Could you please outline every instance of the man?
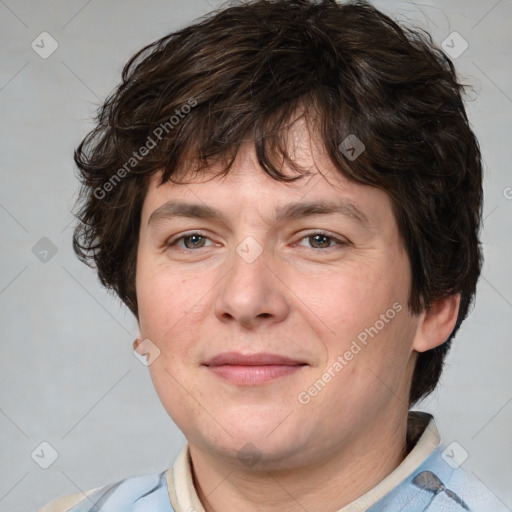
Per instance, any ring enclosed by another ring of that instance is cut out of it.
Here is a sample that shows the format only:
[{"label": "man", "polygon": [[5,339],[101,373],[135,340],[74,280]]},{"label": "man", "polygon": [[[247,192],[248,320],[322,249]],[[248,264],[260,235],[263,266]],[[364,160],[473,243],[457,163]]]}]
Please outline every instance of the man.
[{"label": "man", "polygon": [[264,511],[500,511],[504,507],[484,486],[443,458],[433,417],[409,409],[436,387],[447,351],[472,302],[481,266],[479,235],[482,204],[482,171],[478,143],[469,127],[453,65],[424,35],[402,28],[368,4],[282,0],[259,0],[224,9],[145,48],[130,60],[123,71],[123,81],[101,109],[97,125],[75,152],[83,183],[74,247],[81,260],[96,264],[102,284],[114,290],[136,316],[141,332],[133,347],[147,358],[152,380],[164,407],[188,440],[172,468],[160,474],[132,477],[82,494],[57,500],[42,510],[195,512]]}]

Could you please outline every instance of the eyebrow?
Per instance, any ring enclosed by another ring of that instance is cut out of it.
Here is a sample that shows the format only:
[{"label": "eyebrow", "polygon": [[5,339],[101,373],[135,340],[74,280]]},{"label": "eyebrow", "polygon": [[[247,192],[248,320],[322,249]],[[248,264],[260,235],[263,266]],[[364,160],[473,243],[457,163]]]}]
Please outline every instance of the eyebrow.
[{"label": "eyebrow", "polygon": [[[336,201],[322,201],[300,202],[292,203],[277,210],[274,217],[274,221],[278,223],[284,220],[294,220],[316,215],[322,215],[337,214],[355,220],[365,227],[369,227],[370,223],[367,216],[356,204],[349,200],[345,199],[340,199]],[[153,212],[148,219],[148,225],[156,224],[177,217],[211,220],[225,224],[229,224],[227,217],[219,210],[204,204],[190,203],[175,201],[170,201],[165,203]]]}]

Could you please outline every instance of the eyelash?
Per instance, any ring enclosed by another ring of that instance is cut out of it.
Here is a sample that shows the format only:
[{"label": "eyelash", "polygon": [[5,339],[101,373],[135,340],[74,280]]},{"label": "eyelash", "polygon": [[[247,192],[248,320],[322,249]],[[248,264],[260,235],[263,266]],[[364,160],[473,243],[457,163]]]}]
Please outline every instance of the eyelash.
[{"label": "eyelash", "polygon": [[[336,238],[329,233],[321,230],[309,233],[303,236],[299,241],[306,239],[311,238],[318,235],[323,236],[327,238],[336,243],[340,246],[347,246],[349,243],[346,241],[340,240]],[[175,247],[182,240],[190,238],[194,236],[199,236],[204,238],[210,240],[210,239],[206,234],[199,231],[195,231],[181,236],[166,244],[167,248]],[[330,246],[325,248],[317,248],[309,247],[308,249],[315,251],[326,251],[327,249],[331,249],[336,246]],[[179,247],[178,249],[186,252],[190,252],[199,250],[205,247],[199,247],[196,249],[191,249]]]}]

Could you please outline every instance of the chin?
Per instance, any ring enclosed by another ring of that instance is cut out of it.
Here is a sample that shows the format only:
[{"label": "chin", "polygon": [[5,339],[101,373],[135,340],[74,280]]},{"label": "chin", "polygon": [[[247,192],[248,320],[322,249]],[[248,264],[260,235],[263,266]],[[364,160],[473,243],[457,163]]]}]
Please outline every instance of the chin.
[{"label": "chin", "polygon": [[[291,422],[285,426],[286,420],[282,422],[284,415],[280,416],[278,421],[273,418],[267,419],[262,425],[257,421],[239,421],[243,417],[239,415],[238,422],[230,421],[228,429],[229,433],[218,427],[213,431],[209,428],[205,430],[205,424],[196,425],[195,434],[186,438],[200,449],[209,453],[214,457],[226,460],[228,464],[235,464],[241,467],[247,467],[254,470],[289,469],[296,467],[298,462],[303,459],[308,446],[312,449],[318,436],[314,429],[309,433],[304,430],[304,426]],[[289,419],[293,417],[291,413]]]}]

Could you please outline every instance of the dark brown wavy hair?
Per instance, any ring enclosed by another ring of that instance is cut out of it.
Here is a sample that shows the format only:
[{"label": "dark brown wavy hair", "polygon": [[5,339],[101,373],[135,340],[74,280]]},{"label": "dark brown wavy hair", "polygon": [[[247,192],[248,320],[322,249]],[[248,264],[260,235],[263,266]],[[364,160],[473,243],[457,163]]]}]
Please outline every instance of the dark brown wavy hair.
[{"label": "dark brown wavy hair", "polygon": [[[423,30],[403,27],[364,1],[349,2],[294,0],[254,0],[224,7],[182,29],[153,42],[134,55],[124,67],[120,84],[99,109],[95,127],[84,139],[74,153],[82,184],[72,247],[83,262],[96,267],[101,283],[116,293],[138,319],[135,274],[141,210],[150,175],[163,169],[162,182],[175,181],[186,157],[198,162],[197,170],[206,169],[214,162],[223,162],[223,174],[228,172],[241,144],[253,140],[260,167],[275,180],[291,181],[300,178],[300,169],[288,155],[284,135],[296,112],[302,112],[318,130],[329,156],[340,173],[357,182],[377,187],[389,194],[411,266],[412,278],[408,308],[417,315],[443,296],[461,293],[461,302],[456,325],[447,342],[418,356],[410,394],[411,405],[434,390],[439,380],[447,350],[472,304],[482,263],[479,235],[482,211],[482,169],[479,145],[469,125],[462,98],[464,87],[458,80],[452,63]],[[366,145],[363,154],[351,161],[339,146],[352,133]],[[285,161],[299,174],[293,177],[279,172]]]}]

